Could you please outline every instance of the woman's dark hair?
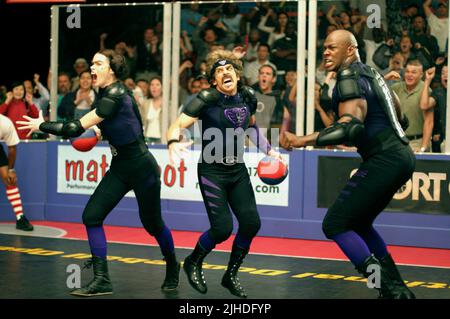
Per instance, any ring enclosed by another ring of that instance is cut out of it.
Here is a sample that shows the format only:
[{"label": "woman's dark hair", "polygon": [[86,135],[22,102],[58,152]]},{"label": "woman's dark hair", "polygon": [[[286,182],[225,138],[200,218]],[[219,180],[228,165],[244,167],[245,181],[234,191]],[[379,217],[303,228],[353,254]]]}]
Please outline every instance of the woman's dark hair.
[{"label": "woman's dark hair", "polygon": [[[277,13],[276,25],[274,31],[276,33],[280,33],[281,31],[281,27],[278,21],[280,15],[285,15],[287,18],[289,23],[290,19],[288,13],[284,11],[281,11]],[[286,25],[287,27],[287,24]]]},{"label": "woman's dark hair", "polygon": [[24,81],[13,81],[11,85],[11,91],[15,88],[21,86],[22,86],[24,93],[22,99],[25,104],[27,112],[31,108],[26,99],[26,91],[25,86],[23,82]]},{"label": "woman's dark hair", "polygon": [[162,84],[162,77],[158,75],[151,77],[148,83],[150,84],[152,81],[156,79],[157,80]]},{"label": "woman's dark hair", "polygon": [[92,79],[92,76],[90,70],[84,70],[86,71],[82,71],[79,75],[80,79],[81,77],[84,73],[88,73]]},{"label": "woman's dark hair", "polygon": [[[154,97],[151,94],[150,89],[150,85],[153,80],[158,80],[160,82],[161,86],[162,89],[162,77],[158,75],[157,75],[155,76],[154,76],[151,78],[150,79],[148,83],[149,83],[149,93],[152,98]],[[162,95],[162,92],[161,93]]]},{"label": "woman's dark hair", "polygon": [[122,80],[128,73],[128,70],[126,62],[124,56],[117,54],[114,50],[108,49],[107,49],[97,52],[105,56],[109,59],[110,63],[110,66],[114,73],[117,78]]}]

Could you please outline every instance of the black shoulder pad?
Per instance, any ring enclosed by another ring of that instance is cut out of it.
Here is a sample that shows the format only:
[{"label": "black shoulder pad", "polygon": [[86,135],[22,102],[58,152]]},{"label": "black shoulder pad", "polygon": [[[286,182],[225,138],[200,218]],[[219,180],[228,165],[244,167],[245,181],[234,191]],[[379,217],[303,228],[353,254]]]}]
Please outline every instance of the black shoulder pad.
[{"label": "black shoulder pad", "polygon": [[345,101],[351,99],[360,98],[363,96],[363,92],[358,83],[359,73],[356,69],[357,68],[349,67],[338,73],[337,78],[336,89],[337,87],[338,98],[340,102]]},{"label": "black shoulder pad", "polygon": [[103,96],[106,97],[111,97],[113,98],[118,97],[122,97],[127,91],[127,90],[123,83],[119,81],[116,82],[108,86],[105,91]]},{"label": "black shoulder pad", "polygon": [[184,106],[182,110],[183,113],[191,117],[198,118],[200,115],[203,109],[207,104],[204,100],[199,97],[200,92],[191,102]]},{"label": "black shoulder pad", "polygon": [[120,106],[120,102],[121,98],[120,98],[107,96],[102,98],[98,101],[97,106],[95,109],[98,116],[105,119],[111,119],[117,112]]},{"label": "black shoulder pad", "polygon": [[246,103],[250,104],[251,108],[251,114],[253,114],[256,112],[257,106],[257,102],[256,93],[254,89],[248,86],[242,86],[240,93],[241,93]]},{"label": "black shoulder pad", "polygon": [[210,89],[206,89],[199,92],[197,97],[207,104],[213,104],[217,102],[220,98],[220,93],[214,88],[208,88]]},{"label": "black shoulder pad", "polygon": [[98,102],[96,106],[96,114],[100,117],[105,119],[109,119],[113,117],[117,112],[121,104],[121,100],[127,91],[126,87],[119,81],[117,81],[106,88],[104,92]]}]

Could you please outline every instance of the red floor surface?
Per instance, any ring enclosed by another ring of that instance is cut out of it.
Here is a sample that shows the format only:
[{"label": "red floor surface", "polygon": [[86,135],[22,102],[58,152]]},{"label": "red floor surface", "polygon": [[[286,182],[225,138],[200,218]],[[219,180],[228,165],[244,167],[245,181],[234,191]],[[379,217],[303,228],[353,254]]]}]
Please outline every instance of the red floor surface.
[{"label": "red floor surface", "polygon": [[[334,242],[326,241],[295,239],[268,237],[257,237],[252,241],[251,253],[277,255],[308,258],[348,260],[338,247]],[[450,268],[450,250],[444,249],[422,248],[398,246],[389,246],[389,250],[398,264]],[[118,226],[105,226],[105,230],[108,242],[157,245],[156,240],[148,235],[143,228],[126,227]],[[87,240],[86,230],[82,224],[44,221],[37,221],[32,224],[57,228],[64,229],[67,233],[63,238]],[[182,231],[172,231],[176,248],[193,248],[197,241],[200,233],[196,232]],[[221,250],[230,251],[234,236],[228,240],[217,246],[215,250]]]}]

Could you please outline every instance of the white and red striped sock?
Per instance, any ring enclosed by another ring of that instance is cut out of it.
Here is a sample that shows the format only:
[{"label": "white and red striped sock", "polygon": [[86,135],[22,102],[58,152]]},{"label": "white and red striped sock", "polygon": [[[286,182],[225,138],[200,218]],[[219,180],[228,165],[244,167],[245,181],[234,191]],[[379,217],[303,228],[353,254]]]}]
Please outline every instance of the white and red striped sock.
[{"label": "white and red striped sock", "polygon": [[23,214],[23,209],[19,190],[17,186],[8,186],[7,185],[6,190],[7,197],[13,208],[17,220],[19,220]]}]

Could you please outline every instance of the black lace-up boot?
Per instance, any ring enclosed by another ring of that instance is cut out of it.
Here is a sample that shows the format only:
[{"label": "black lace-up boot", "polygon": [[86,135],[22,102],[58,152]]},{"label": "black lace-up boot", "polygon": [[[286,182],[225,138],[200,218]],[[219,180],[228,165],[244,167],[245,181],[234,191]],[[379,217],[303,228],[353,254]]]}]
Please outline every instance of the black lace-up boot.
[{"label": "black lace-up boot", "polygon": [[246,299],[247,295],[240,283],[237,274],[240,267],[243,261],[249,250],[240,247],[234,244],[233,246],[229,262],[228,267],[222,279],[221,285],[226,288],[234,295]]},{"label": "black lace-up boot", "polygon": [[203,261],[206,256],[209,252],[203,249],[204,248],[198,242],[193,252],[188,256],[186,258],[184,262],[183,267],[187,275],[189,283],[193,288],[201,293],[205,294],[207,291],[207,287],[205,278],[203,273],[202,266]]},{"label": "black lace-up boot", "polygon": [[84,268],[89,268],[93,265],[94,276],[93,280],[83,287],[78,289],[73,290],[71,293],[72,295],[88,297],[93,296],[105,295],[112,294],[112,285],[109,276],[108,271],[107,260],[96,256],[92,256],[90,260],[86,262]]},{"label": "black lace-up boot", "polygon": [[375,269],[379,269],[380,279],[380,287],[376,287],[377,290],[379,290],[379,298],[384,299],[410,299],[406,293],[405,295],[405,288],[397,283],[389,274],[385,267],[383,267],[379,261],[372,255],[365,260],[363,264],[359,265],[356,269],[367,278],[373,274],[369,270],[370,265]]},{"label": "black lace-up boot", "polygon": [[406,285],[403,280],[395,263],[390,254],[389,254],[384,257],[379,259],[381,266],[385,270],[388,275],[393,281],[398,288],[398,290],[402,290],[402,299],[415,299],[415,295],[413,293]]},{"label": "black lace-up boot", "polygon": [[172,253],[164,258],[166,262],[166,274],[165,279],[161,287],[162,290],[167,291],[176,289],[178,287],[179,281],[180,263],[177,261],[175,253]]}]

